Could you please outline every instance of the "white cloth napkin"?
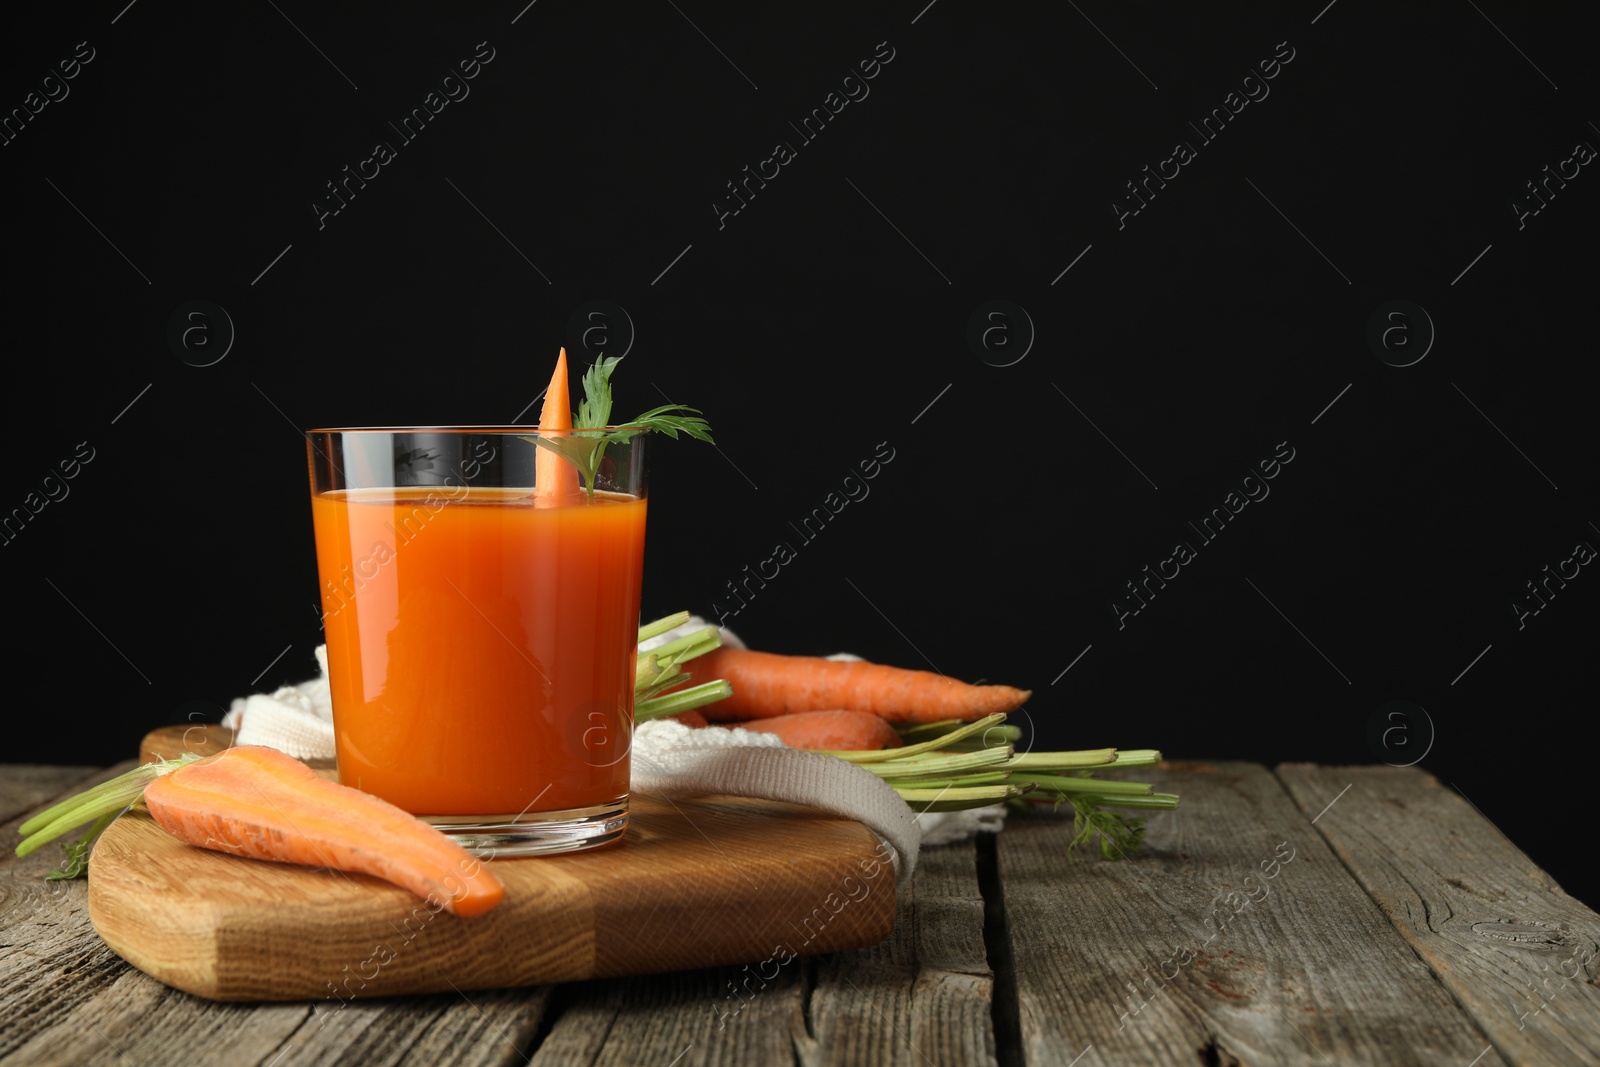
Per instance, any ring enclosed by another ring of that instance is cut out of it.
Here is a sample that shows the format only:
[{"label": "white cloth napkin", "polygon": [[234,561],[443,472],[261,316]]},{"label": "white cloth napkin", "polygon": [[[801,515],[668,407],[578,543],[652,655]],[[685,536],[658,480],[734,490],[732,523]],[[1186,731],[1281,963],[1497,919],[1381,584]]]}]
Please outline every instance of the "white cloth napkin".
[{"label": "white cloth napkin", "polygon": [[[656,720],[636,726],[631,749],[630,787],[637,792],[671,796],[716,794],[755,797],[806,805],[864,823],[894,850],[899,883],[904,887],[914,870],[919,847],[966,840],[978,832],[996,832],[1004,825],[1004,805],[944,813],[915,814],[883,780],[864,769],[832,757],[786,747],[776,736],[739,729],[691,729],[671,720]],[[266,745],[303,759],[335,757],[335,747],[325,645],[314,650],[320,674],[304,683],[235,699],[221,723],[235,731],[235,743]],[[686,624],[641,644],[641,653],[709,625],[705,620],[693,616]],[[731,630],[719,630],[724,646],[746,648]],[[854,654],[837,653],[829,659],[856,660]]]}]

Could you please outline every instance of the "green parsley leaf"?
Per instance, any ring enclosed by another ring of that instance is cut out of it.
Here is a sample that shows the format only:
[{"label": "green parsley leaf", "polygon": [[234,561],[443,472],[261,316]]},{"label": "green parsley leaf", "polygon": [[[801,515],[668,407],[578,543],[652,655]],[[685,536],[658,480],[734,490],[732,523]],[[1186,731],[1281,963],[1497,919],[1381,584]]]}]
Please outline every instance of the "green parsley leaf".
[{"label": "green parsley leaf", "polygon": [[87,870],[90,848],[101,832],[128,808],[124,806],[103,813],[94,821],[77,841],[60,843],[66,855],[61,867],[51,871],[45,876],[47,880],[72,880],[83,876]]},{"label": "green parsley leaf", "polygon": [[660,432],[675,440],[679,433],[714,444],[709,425],[697,409],[677,404],[668,404],[649,410],[620,429],[605,433],[598,432],[607,427],[612,407],[610,376],[623,357],[606,357],[602,354],[582,377],[584,396],[574,420],[574,429],[569,436],[549,437],[542,435],[524,439],[556,453],[577,467],[583,477],[588,495],[593,496],[596,478],[607,444],[624,442],[643,432]]},{"label": "green parsley leaf", "polygon": [[582,381],[585,397],[580,403],[574,426],[580,428],[604,428],[609,420],[612,402],[609,380],[611,374],[623,357],[606,358],[602,354],[584,375]]}]

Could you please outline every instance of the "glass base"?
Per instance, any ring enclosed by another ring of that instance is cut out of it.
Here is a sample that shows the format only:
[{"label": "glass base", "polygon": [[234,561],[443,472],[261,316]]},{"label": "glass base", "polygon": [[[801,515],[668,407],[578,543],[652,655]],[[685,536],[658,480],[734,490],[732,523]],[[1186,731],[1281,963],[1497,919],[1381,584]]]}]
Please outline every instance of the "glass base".
[{"label": "glass base", "polygon": [[629,824],[628,801],[625,797],[613,803],[585,808],[501,816],[417,816],[475,855],[489,859],[561,853],[600,847],[620,840]]}]

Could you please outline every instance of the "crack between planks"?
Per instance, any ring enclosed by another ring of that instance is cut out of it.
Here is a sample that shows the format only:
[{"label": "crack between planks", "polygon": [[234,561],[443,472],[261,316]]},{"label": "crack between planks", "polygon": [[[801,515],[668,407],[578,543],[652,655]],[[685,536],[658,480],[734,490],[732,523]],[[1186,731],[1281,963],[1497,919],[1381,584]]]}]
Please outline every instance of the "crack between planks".
[{"label": "crack between planks", "polygon": [[1206,1044],[1199,1049],[1200,1060],[1206,1067],[1245,1067],[1245,1061],[1223,1045],[1219,1035],[1210,1032]]},{"label": "crack between planks", "polygon": [[801,957],[797,978],[800,987],[796,1011],[798,1015],[797,1029],[791,1028],[791,1046],[794,1056],[793,1063],[800,1067],[808,1067],[819,1062],[819,1047],[816,1037],[813,1009],[813,1000],[817,984],[817,971],[820,963],[817,957]]},{"label": "crack between planks", "polygon": [[[614,979],[608,991],[608,1012],[605,1031],[600,1040],[595,1046],[595,1053],[586,1066],[591,1067],[598,1062],[605,1050],[610,1034],[615,1028],[616,1022],[621,1013],[625,1000],[625,990],[633,988],[636,984],[632,979],[625,979],[619,983]],[[537,1056],[537,1048],[530,1057],[530,1064],[533,1056]],[[569,984],[562,988],[571,988]]]},{"label": "crack between planks", "polygon": [[991,1032],[998,1067],[1021,1067],[1025,1063],[1020,1022],[1020,1002],[998,862],[997,833],[978,833],[976,839],[978,885],[983,901],[983,936],[986,954],[992,975],[991,998]]},{"label": "crack between planks", "polygon": [[[294,1039],[300,1035],[307,1025],[316,1022],[316,1034],[320,1032],[350,1001],[338,1001],[338,1007],[330,1007],[325,1011],[321,1010],[322,1005],[338,999],[334,997],[325,997],[320,1000],[309,1001],[306,1006],[307,1014],[284,1039],[279,1047],[292,1044]],[[275,1062],[273,1058],[261,1060],[259,1067]]]},{"label": "crack between planks", "polygon": [[537,1024],[529,1035],[529,1050],[526,1060],[531,1063],[553,1030],[557,1021],[565,1011],[565,995],[569,984],[558,984],[549,988],[549,992]]},{"label": "crack between planks", "polygon": [[[514,1028],[509,1032],[493,1020],[478,1003],[457,988],[462,999],[474,1009],[486,1028],[486,1037],[491,1040],[496,1033],[510,1046],[515,1055],[505,1054],[502,1063],[531,1063],[543,1038],[533,1040],[525,1053],[517,1040],[527,1041],[545,1027],[553,994],[547,992],[538,1017],[532,1024]],[[433,1018],[411,1041],[412,1048],[418,1045],[435,1029],[451,1022],[451,1005]],[[525,999],[537,995],[549,987],[536,986],[504,991],[520,993]],[[480,993],[502,992],[497,990],[473,990]]]}]

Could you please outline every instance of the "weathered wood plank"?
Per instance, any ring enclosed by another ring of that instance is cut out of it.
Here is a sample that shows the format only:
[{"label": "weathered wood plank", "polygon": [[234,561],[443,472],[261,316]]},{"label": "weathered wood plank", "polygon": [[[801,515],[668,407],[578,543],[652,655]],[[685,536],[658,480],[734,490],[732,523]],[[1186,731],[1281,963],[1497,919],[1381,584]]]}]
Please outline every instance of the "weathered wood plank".
[{"label": "weathered wood plank", "polygon": [[1501,1063],[1478,1028],[1398,936],[1271,774],[1256,764],[1165,766],[1136,775],[1183,797],[1181,811],[1151,818],[1144,851],[1133,861],[1065,860],[1071,818],[1012,819],[996,844],[1026,1062],[1068,1065],[1093,1048],[1089,1063],[1437,1064],[1458,1067]]},{"label": "weathered wood plank", "polygon": [[983,898],[984,935],[987,958],[993,974],[991,993],[991,1023],[996,1052],[997,1067],[1021,1067],[1025,1064],[1015,963],[1010,944],[1003,890],[999,878],[997,854],[1000,834],[984,834],[978,840],[978,876]]},{"label": "weathered wood plank", "polygon": [[550,991],[546,988],[356,1001],[330,1007],[275,1003],[255,1005],[210,1002],[170,988],[129,967],[119,978],[54,1026],[39,1033],[3,1061],[7,1064],[70,1063],[92,1067],[125,1067],[129,1063],[248,1064],[295,1067],[352,1063],[379,1065],[449,1064],[455,1067],[495,1067],[525,1061]]},{"label": "weathered wood plank", "polygon": [[[44,876],[61,862],[63,852],[52,843],[23,858],[16,858],[12,850],[25,814],[19,814],[0,827],[0,839],[9,846],[0,851],[0,1001],[7,1009],[0,1017],[0,1058],[27,1042],[32,1036],[63,1021],[79,1004],[113,981],[127,966],[96,937],[87,918],[87,887],[84,881],[46,881]],[[39,809],[135,766],[134,761],[127,761],[60,788],[55,795],[33,805],[29,810]]]},{"label": "weathered wood plank", "polygon": [[[552,1005],[553,1026],[530,1058],[530,1067],[589,1067],[596,1062],[622,1007],[629,979],[569,983],[556,989]],[[670,976],[654,976],[650,981],[664,981]]]},{"label": "weathered wood plank", "polygon": [[736,996],[732,991],[743,976],[741,968],[725,967],[627,979],[578,983],[564,987],[558,999],[565,1007],[530,1062],[533,1067],[623,1067],[644,1063],[690,1067],[698,1065],[787,1064],[794,1061],[792,1034],[802,1010],[806,959],[795,959],[762,986],[754,983]]},{"label": "weathered wood plank", "polygon": [[[354,1063],[379,1067],[444,1064],[454,1067],[494,1067],[526,1063],[553,992],[550,986],[493,991],[470,991],[318,1004],[312,1013],[301,1007],[303,1022],[259,1063],[282,1067],[324,1067]],[[259,1013],[278,1006],[221,1005],[178,994],[210,1012],[237,1008]]]},{"label": "weathered wood plank", "polygon": [[[1586,1063],[1596,1060],[1600,917],[1569,897],[1465,804],[1424,774],[1380,768],[1279,768],[1294,801],[1258,766],[1227,764],[1208,768],[1163,768],[1138,775],[1185,796],[1181,812],[1152,819],[1146,851],[1130,865],[1062,860],[1069,828],[1060,821],[1015,819],[995,844],[1006,950],[1015,959],[1016,1006],[1027,1063],[1069,1063],[1092,1047],[1102,1062],[1213,1062]],[[88,927],[82,883],[44,883],[58,849],[0,864],[0,1057],[7,1062],[164,1062],[179,1048],[189,1061],[290,1065],[348,1062],[486,1064],[526,1062],[547,1015],[561,1011],[533,1058],[539,1064],[800,1062],[804,1064],[995,1062],[982,908],[971,845],[928,850],[890,941],[859,952],[785,961],[770,979],[743,967],[565,987],[334,1003],[257,1006],[213,1004],[169,989],[121,963]]]},{"label": "weathered wood plank", "polygon": [[1276,772],[1303,811],[1314,817],[1327,806],[1316,827],[1405,939],[1474,1018],[1497,1050],[1511,1062],[1533,1064],[1592,1064],[1600,1061],[1600,915],[1570,896],[1459,795],[1415,768],[1363,767],[1339,768],[1285,763]]},{"label": "weathered wood plank", "polygon": [[118,961],[109,968],[114,975],[63,1011],[51,1011],[48,1022],[3,1058],[6,1065],[73,1064],[88,1067],[126,1067],[132,1064],[179,1062],[195,1065],[213,1063],[256,1064],[266,1062],[308,1013],[306,1005],[272,1005],[255,1008],[239,1005],[214,1005],[173,990]]},{"label": "weathered wood plank", "polygon": [[809,1004],[810,1033],[797,1042],[804,1064],[893,1064],[898,1065],[995,1064],[996,1055],[991,1016],[992,978],[984,945],[984,904],[978,881],[976,844],[971,841],[923,850],[910,891],[901,897],[894,934],[879,946],[820,958]]},{"label": "weathered wood plank", "polygon": [[23,765],[0,765],[0,822],[10,820],[42,806],[44,802],[67,792],[75,784],[84,780],[100,770],[92,766]]},{"label": "weathered wood plank", "polygon": [[[894,934],[880,946],[808,959],[780,950],[748,966],[565,987],[561,997],[566,1006],[531,1062],[538,1067],[675,1062],[680,1067],[703,1064],[799,1063],[804,1065],[994,1063],[995,1055],[990,1019],[990,981],[983,939],[983,903],[977,884],[975,848],[971,843],[924,851],[910,890],[900,896]],[[794,917],[796,944],[854,893],[854,903],[881,889],[870,878],[842,886],[838,901],[818,900],[818,911]]]}]

